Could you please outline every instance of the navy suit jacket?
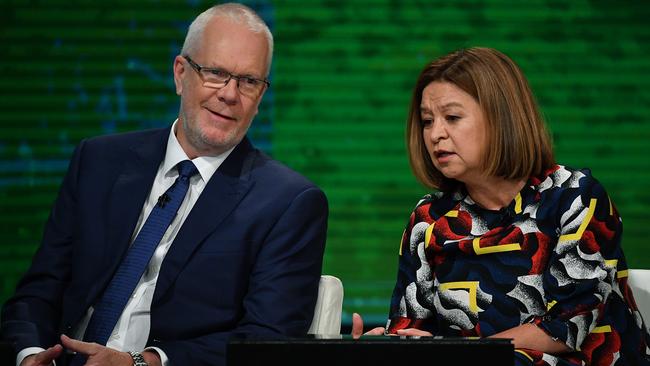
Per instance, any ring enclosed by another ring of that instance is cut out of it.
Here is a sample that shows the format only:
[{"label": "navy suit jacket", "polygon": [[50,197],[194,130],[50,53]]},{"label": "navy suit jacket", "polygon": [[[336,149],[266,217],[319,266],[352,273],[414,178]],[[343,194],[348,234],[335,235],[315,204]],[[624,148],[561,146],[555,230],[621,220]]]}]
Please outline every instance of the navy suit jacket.
[{"label": "navy suit jacket", "polygon": [[[162,264],[151,307],[151,328],[147,345],[161,348],[175,365],[224,365],[227,339],[232,333],[297,335],[306,333],[313,315],[325,244],[328,208],[326,197],[320,189],[298,174],[257,150],[244,138],[213,175],[178,233]],[[4,305],[2,313],[2,331],[4,338],[12,342],[17,351],[30,346],[48,347],[56,343],[61,333],[70,333],[102,293],[128,249],[131,236],[160,164],[164,157],[170,128],[160,129],[93,138],[81,142],[75,151],[58,196],[45,228],[43,242],[34,257],[31,267],[18,286],[15,295]]]}]

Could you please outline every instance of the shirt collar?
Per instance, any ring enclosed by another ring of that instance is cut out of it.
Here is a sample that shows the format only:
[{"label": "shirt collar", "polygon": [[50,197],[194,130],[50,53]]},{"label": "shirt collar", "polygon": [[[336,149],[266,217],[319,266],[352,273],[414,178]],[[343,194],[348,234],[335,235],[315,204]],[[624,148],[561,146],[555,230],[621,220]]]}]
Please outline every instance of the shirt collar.
[{"label": "shirt collar", "polygon": [[189,158],[181,146],[175,134],[176,129],[179,123],[178,118],[173,124],[168,138],[165,158],[163,162],[163,171],[165,176],[171,173],[175,166],[182,161],[187,160],[191,160],[196,166],[203,181],[208,182],[212,176],[223,162],[230,154],[233,151],[234,147],[221,154],[214,156],[200,156],[194,159],[189,159]]}]

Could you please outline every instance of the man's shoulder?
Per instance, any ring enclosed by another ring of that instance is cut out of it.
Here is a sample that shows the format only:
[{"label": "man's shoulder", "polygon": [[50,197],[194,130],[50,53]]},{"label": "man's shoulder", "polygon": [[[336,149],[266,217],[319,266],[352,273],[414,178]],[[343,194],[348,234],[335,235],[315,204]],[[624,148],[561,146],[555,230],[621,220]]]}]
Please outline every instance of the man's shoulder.
[{"label": "man's shoulder", "polygon": [[98,163],[99,162],[107,163],[114,161],[118,162],[131,156],[159,156],[164,153],[169,132],[169,128],[153,129],[104,135],[92,137],[82,140],[77,147],[76,153],[83,157],[86,162]]},{"label": "man's shoulder", "polygon": [[96,146],[100,147],[107,146],[117,148],[115,147],[127,146],[125,147],[133,146],[146,141],[150,141],[157,136],[166,138],[169,132],[169,127],[159,128],[126,132],[103,135],[88,138],[83,141],[84,144],[91,146]]},{"label": "man's shoulder", "polygon": [[255,161],[251,170],[251,174],[257,181],[261,180],[264,184],[268,184],[274,187],[290,189],[300,189],[315,188],[320,189],[318,186],[302,174],[296,171],[290,167],[268,155],[260,150],[255,149]]}]

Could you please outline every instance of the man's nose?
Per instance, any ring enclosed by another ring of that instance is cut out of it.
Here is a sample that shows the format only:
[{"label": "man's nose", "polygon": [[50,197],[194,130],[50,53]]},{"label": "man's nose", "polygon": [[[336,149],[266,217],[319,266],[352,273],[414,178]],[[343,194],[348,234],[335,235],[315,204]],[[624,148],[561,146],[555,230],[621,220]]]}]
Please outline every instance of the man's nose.
[{"label": "man's nose", "polygon": [[219,88],[217,95],[220,100],[227,104],[235,104],[239,96],[238,85],[238,80],[232,77],[220,90]]}]

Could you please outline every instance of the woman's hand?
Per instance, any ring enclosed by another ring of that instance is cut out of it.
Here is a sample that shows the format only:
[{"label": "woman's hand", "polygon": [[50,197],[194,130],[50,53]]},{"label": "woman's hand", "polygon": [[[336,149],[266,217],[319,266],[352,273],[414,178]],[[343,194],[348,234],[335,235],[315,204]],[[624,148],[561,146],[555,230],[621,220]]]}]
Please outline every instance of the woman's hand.
[{"label": "woman's hand", "polygon": [[429,332],[414,328],[407,328],[405,329],[401,329],[397,330],[396,334],[400,336],[431,336],[433,335]]},{"label": "woman's hand", "polygon": [[361,316],[357,313],[353,313],[352,318],[352,329],[351,334],[353,339],[357,339],[364,335],[384,335],[385,331],[385,327],[377,327],[363,334],[363,321]]},{"label": "woman's hand", "polygon": [[560,341],[552,339],[547,333],[535,325],[530,323],[526,323],[516,327],[497,333],[489,337],[500,338],[513,338],[514,348],[523,348],[536,350],[551,354],[560,354],[572,351],[567,345]]},{"label": "woman's hand", "polygon": [[[351,334],[354,339],[358,339],[363,335],[385,335],[385,327],[377,327],[364,333],[363,332],[363,321],[361,316],[357,313],[353,313],[352,320],[352,330]],[[429,332],[414,328],[409,328],[405,329],[399,329],[396,334],[391,334],[389,335],[406,336],[431,336],[433,335]]]}]

